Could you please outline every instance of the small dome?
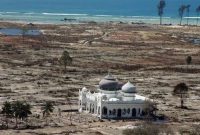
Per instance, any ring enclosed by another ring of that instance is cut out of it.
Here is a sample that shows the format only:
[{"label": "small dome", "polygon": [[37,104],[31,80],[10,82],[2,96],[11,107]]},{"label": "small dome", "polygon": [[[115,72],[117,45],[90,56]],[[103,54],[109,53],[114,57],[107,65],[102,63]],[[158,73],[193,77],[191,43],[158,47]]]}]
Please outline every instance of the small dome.
[{"label": "small dome", "polygon": [[113,91],[118,89],[118,84],[117,80],[111,75],[109,74],[103,78],[99,83],[99,88],[103,90]]},{"label": "small dome", "polygon": [[82,91],[87,91],[87,89],[88,88],[84,87],[83,86]]},{"label": "small dome", "polygon": [[137,93],[136,88],[132,83],[128,82],[126,84],[122,86],[122,92],[127,93],[136,93],[136,91]]}]

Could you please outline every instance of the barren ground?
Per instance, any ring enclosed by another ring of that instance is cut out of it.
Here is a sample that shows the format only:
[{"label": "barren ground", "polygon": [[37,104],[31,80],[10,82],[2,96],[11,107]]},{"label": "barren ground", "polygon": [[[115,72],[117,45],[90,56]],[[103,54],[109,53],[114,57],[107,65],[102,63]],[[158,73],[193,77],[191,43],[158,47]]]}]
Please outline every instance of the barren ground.
[{"label": "barren ground", "polygon": [[[62,134],[82,134],[86,135],[91,134],[99,134],[112,135],[119,134],[127,126],[136,125],[141,122],[140,120],[118,121],[112,121],[104,120],[103,122],[94,117],[89,116],[85,114],[72,113],[72,126],[70,126],[69,116],[70,114],[65,111],[71,107],[77,109],[77,98],[78,90],[85,86],[94,91],[96,86],[102,77],[106,75],[108,71],[124,83],[129,80],[137,86],[138,93],[153,99],[158,103],[159,113],[164,114],[169,118],[168,123],[175,132],[180,128],[188,128],[195,124],[200,124],[200,56],[200,46],[188,42],[188,39],[195,37],[200,38],[200,27],[180,27],[148,25],[129,24],[116,24],[112,23],[98,24],[91,23],[87,24],[51,25],[38,25],[32,26],[43,31],[43,36],[35,37],[26,36],[23,42],[22,36],[0,36],[0,107],[4,101],[25,100],[33,106],[32,110],[33,114],[29,119],[30,124],[36,126],[41,126],[41,128],[20,130],[16,130],[10,129],[1,131],[0,134],[4,135],[8,134],[33,135],[49,134],[53,135]],[[172,96],[172,92],[175,85],[183,81],[189,85],[189,97],[185,103],[188,109],[179,109],[180,103],[179,98]],[[52,101],[55,105],[55,109],[53,115],[48,120],[49,125],[45,125],[46,121],[42,117],[41,106],[46,101]],[[63,50],[67,50],[73,58],[73,64],[67,67],[67,72],[63,73],[62,68],[59,64],[58,60],[62,54]],[[22,24],[4,23],[0,23],[0,28],[9,27],[22,27]],[[185,58],[190,55],[193,57],[192,65],[187,66]],[[70,106],[66,99],[68,91],[70,94]],[[62,116],[58,117],[58,108],[62,109]],[[41,115],[40,120],[35,117],[36,113]],[[15,121],[11,120],[11,128]],[[3,117],[0,122],[3,123]]]}]

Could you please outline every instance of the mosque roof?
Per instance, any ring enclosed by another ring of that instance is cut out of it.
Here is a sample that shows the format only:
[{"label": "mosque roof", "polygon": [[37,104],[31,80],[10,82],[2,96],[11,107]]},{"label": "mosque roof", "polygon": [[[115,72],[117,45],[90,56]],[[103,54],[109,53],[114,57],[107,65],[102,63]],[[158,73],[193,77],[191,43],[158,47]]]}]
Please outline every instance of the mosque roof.
[{"label": "mosque roof", "polygon": [[122,86],[122,92],[127,93],[137,93],[136,88],[132,83],[128,82]]},{"label": "mosque roof", "polygon": [[103,78],[99,83],[99,88],[103,90],[113,91],[118,90],[119,84],[118,86],[118,81],[110,74],[109,74]]}]

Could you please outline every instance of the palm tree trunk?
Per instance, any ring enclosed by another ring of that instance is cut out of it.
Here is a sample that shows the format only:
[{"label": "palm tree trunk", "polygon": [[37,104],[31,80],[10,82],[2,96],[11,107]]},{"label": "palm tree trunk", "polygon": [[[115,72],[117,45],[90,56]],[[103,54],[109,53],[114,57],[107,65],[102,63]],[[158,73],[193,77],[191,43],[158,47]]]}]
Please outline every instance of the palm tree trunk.
[{"label": "palm tree trunk", "polygon": [[67,68],[66,70],[66,65],[64,65],[64,70],[65,74],[66,72]]},{"label": "palm tree trunk", "polygon": [[180,25],[182,25],[182,16],[180,19]]},{"label": "palm tree trunk", "polygon": [[160,25],[162,25],[162,16],[160,14]]},{"label": "palm tree trunk", "polygon": [[8,125],[9,121],[8,123],[8,117],[6,117],[6,122],[7,130],[9,126]]},{"label": "palm tree trunk", "polygon": [[18,120],[16,116],[15,119],[16,122],[15,125],[16,123],[15,127],[18,128]]},{"label": "palm tree trunk", "polygon": [[188,16],[187,21],[187,25],[189,25],[189,12],[188,14],[187,18]]},{"label": "palm tree trunk", "polygon": [[47,116],[45,117],[46,121],[46,125],[48,125],[48,120]]},{"label": "palm tree trunk", "polygon": [[199,12],[197,15],[197,21],[196,26],[198,26],[199,16]]},{"label": "palm tree trunk", "polygon": [[183,108],[184,101],[183,100],[183,95],[181,93],[181,108]]},{"label": "palm tree trunk", "polygon": [[27,117],[25,121],[26,123],[26,128],[28,125],[28,119]]}]

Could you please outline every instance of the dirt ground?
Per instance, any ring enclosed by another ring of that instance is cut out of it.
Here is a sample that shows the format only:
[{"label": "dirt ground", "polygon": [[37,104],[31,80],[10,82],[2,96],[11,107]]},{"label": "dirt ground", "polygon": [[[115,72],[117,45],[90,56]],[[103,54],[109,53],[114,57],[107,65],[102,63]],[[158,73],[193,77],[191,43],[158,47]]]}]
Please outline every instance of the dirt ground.
[{"label": "dirt ground", "polygon": [[[109,120],[100,121],[96,118],[87,114],[67,113],[66,111],[71,106],[77,110],[77,98],[79,89],[85,86],[91,90],[95,91],[99,81],[109,72],[121,81],[125,83],[129,80],[137,86],[138,93],[155,100],[158,104],[159,113],[164,114],[170,119],[166,123],[171,126],[174,131],[183,128],[189,128],[194,124],[200,124],[200,55],[200,46],[192,44],[190,40],[194,38],[200,38],[200,27],[188,27],[162,26],[142,24],[93,23],[81,24],[53,25],[36,24],[32,26],[24,26],[24,24],[10,23],[1,22],[0,28],[27,27],[40,29],[44,34],[41,36],[25,36],[25,40],[20,36],[10,36],[0,35],[0,106],[6,101],[25,100],[33,106],[32,110],[33,114],[29,119],[29,124],[41,127],[35,129],[13,130],[15,129],[4,130],[0,132],[1,135],[12,134],[28,135],[31,134],[41,135],[45,134],[56,135],[60,134],[97,135],[114,135],[121,134],[122,130],[130,126],[134,126],[143,121],[138,120],[120,121]],[[184,102],[188,109],[180,109],[180,99],[176,97],[172,96],[173,87],[180,82],[185,82],[189,87],[189,98]],[[41,117],[41,107],[47,101],[52,101],[55,106],[54,112],[48,120],[47,125],[45,120]],[[73,64],[67,67],[67,72],[63,73],[63,68],[58,61],[64,50],[67,50],[73,58]],[[186,56],[192,56],[192,65],[186,65]],[[70,106],[66,99],[68,91],[70,94]],[[58,116],[58,108],[62,109],[62,116]],[[72,125],[70,125],[70,121],[69,116],[72,116]],[[35,115],[40,115],[40,118],[36,118]],[[14,119],[9,122],[14,124]],[[3,123],[3,116],[1,120]]]}]

